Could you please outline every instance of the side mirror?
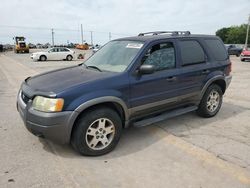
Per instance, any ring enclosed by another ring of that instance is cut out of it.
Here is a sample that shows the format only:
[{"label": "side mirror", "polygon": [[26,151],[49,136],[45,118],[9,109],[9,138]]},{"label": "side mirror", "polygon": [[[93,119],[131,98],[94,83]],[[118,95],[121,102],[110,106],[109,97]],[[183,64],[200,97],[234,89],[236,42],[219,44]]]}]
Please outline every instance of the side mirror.
[{"label": "side mirror", "polygon": [[141,65],[138,72],[141,74],[151,74],[155,72],[155,66],[153,65],[148,65],[144,64],[146,65]]}]

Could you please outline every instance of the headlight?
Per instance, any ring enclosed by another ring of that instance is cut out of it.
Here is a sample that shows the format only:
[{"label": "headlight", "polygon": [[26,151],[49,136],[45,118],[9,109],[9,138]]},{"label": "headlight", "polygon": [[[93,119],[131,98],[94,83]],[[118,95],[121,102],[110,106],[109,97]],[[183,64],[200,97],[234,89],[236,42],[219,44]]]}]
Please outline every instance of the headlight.
[{"label": "headlight", "polygon": [[60,98],[48,98],[40,96],[36,96],[33,101],[32,105],[35,110],[46,112],[58,112],[62,111],[64,103],[64,99]]}]

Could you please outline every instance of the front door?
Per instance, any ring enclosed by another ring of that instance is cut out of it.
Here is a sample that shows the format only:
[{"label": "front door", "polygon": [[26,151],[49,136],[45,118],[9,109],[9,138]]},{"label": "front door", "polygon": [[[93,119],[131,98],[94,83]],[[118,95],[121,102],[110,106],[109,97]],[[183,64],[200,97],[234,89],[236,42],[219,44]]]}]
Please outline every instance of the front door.
[{"label": "front door", "polygon": [[137,116],[142,114],[146,115],[146,114],[166,108],[166,104],[169,107],[174,106],[178,101],[178,95],[182,95],[178,91],[178,71],[176,71],[176,49],[173,41],[165,41],[152,44],[145,50],[144,55],[139,61],[143,64],[150,64],[155,66],[156,71],[152,74],[138,75],[140,74],[131,75],[130,80],[130,104],[132,116],[134,115]]}]

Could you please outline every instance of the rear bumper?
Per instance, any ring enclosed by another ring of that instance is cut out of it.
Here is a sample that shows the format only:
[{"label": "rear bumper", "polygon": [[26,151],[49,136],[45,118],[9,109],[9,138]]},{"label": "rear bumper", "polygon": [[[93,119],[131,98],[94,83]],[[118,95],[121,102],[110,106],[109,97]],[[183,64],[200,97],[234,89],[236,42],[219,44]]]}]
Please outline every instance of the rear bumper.
[{"label": "rear bumper", "polygon": [[230,84],[232,79],[232,76],[230,75],[228,76],[226,76],[225,79],[226,85],[226,87],[227,89]]},{"label": "rear bumper", "polygon": [[58,112],[54,113],[47,113],[34,110],[31,105],[32,102],[30,100],[26,105],[23,101],[21,97],[21,94],[18,95],[17,105],[17,109],[24,123],[26,128],[33,134],[37,136],[46,138],[50,140],[61,144],[65,144],[70,142],[71,131],[74,123],[75,118],[77,117],[78,113],[73,111]]}]

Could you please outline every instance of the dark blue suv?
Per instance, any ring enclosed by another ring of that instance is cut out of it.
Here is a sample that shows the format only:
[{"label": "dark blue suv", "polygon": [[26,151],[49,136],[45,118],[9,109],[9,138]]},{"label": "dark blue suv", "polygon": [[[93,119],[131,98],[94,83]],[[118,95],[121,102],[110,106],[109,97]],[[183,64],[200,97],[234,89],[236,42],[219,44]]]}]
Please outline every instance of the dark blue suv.
[{"label": "dark blue suv", "polygon": [[122,130],[130,125],[139,126],[144,126],[191,111],[196,111],[201,117],[211,117],[217,114],[221,106],[223,95],[231,80],[231,63],[227,52],[221,39],[215,36],[203,35],[193,35],[189,32],[175,31],[173,32],[156,32],[142,33],[135,37],[122,38],[109,42],[84,63],[78,65],[49,72],[25,79],[18,94],[17,105],[18,110],[28,130],[34,134],[61,143],[71,143],[75,150],[85,155],[102,155],[114,149],[120,138]]}]

